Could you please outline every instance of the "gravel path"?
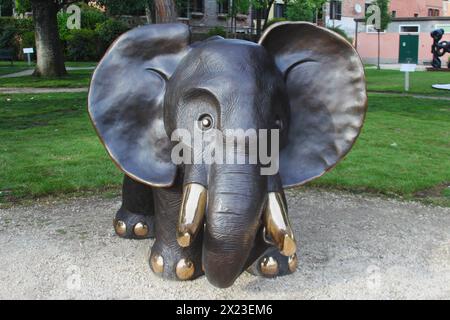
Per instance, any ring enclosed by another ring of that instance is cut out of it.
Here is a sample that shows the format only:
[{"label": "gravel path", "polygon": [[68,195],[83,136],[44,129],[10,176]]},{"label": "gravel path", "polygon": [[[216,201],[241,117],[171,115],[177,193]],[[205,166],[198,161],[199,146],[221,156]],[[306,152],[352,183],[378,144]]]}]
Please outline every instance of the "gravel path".
[{"label": "gravel path", "polygon": [[244,273],[231,288],[221,290],[213,287],[204,278],[191,282],[175,282],[162,280],[152,274],[147,264],[148,250],[152,240],[136,241],[122,240],[115,236],[111,225],[113,214],[120,204],[120,199],[84,198],[51,203],[39,202],[30,207],[18,207],[0,210],[0,299],[45,299],[50,298],[69,299],[129,299],[133,298],[156,299],[200,299],[205,298],[224,299],[228,298],[243,299],[346,299],[357,298],[382,299],[424,298],[450,299],[450,208],[427,207],[421,204],[339,193],[308,191],[288,191],[291,219],[298,240],[299,270],[293,275],[276,279],[261,279]]}]

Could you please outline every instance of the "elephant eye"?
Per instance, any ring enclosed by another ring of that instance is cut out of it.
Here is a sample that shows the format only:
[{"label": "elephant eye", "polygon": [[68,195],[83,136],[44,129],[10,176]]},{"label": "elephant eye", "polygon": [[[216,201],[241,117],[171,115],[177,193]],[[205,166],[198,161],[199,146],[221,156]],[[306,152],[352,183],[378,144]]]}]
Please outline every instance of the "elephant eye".
[{"label": "elephant eye", "polygon": [[207,130],[213,127],[213,118],[208,114],[203,114],[205,115],[201,115],[198,121],[199,121],[199,124],[202,130]]}]

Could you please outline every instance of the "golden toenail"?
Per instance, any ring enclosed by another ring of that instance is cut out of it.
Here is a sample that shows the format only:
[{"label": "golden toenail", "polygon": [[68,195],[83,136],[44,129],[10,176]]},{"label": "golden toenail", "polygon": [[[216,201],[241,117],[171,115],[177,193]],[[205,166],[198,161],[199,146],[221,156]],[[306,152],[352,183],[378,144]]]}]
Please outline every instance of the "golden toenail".
[{"label": "golden toenail", "polygon": [[298,259],[296,253],[288,258],[288,265],[290,272],[295,272],[297,268],[298,264]]},{"label": "golden toenail", "polygon": [[125,222],[124,222],[120,220],[116,220],[114,225],[115,231],[119,236],[124,236],[126,233],[126,226]]},{"label": "golden toenail", "polygon": [[139,237],[143,237],[147,236],[148,232],[148,226],[144,223],[138,222],[134,227],[134,234]]},{"label": "golden toenail", "polygon": [[265,257],[262,261],[260,265],[261,271],[264,275],[269,276],[276,276],[278,273],[278,263],[274,258],[270,257]]},{"label": "golden toenail", "polygon": [[176,271],[177,277],[181,280],[189,280],[194,274],[195,268],[193,263],[188,259],[181,259],[178,263],[176,267]]},{"label": "golden toenail", "polygon": [[162,273],[164,269],[164,261],[163,257],[157,254],[155,254],[151,256],[150,261],[151,267],[154,273]]}]

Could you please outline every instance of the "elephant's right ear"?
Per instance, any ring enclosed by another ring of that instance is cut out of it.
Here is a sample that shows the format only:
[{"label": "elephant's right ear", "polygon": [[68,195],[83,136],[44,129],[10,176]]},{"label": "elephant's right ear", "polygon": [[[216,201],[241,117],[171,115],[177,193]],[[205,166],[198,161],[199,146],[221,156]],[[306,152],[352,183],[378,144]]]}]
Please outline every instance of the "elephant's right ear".
[{"label": "elephant's right ear", "polygon": [[169,79],[179,63],[189,50],[190,33],[188,26],[181,24],[166,24],[162,25],[148,25],[131,30],[120,37],[107,52],[94,73],[89,92],[89,114],[99,136],[112,159],[125,174],[142,183],[153,186],[170,186],[174,181],[176,174],[176,167],[170,159],[170,151],[171,143],[165,131],[163,120],[163,103],[167,80]]}]

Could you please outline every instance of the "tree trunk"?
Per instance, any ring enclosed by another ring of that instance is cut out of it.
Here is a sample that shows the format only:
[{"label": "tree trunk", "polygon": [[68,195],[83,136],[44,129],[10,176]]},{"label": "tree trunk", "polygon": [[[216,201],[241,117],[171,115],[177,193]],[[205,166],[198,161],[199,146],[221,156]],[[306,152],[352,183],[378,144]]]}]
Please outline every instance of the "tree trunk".
[{"label": "tree trunk", "polygon": [[154,6],[156,19],[156,23],[168,23],[177,22],[178,17],[175,2],[174,0],[154,0]]},{"label": "tree trunk", "polygon": [[59,7],[58,3],[55,1],[41,0],[31,0],[36,39],[37,63],[34,73],[35,76],[45,76],[60,77],[66,74],[62,49],[61,42],[59,37],[57,21],[57,14]]}]

